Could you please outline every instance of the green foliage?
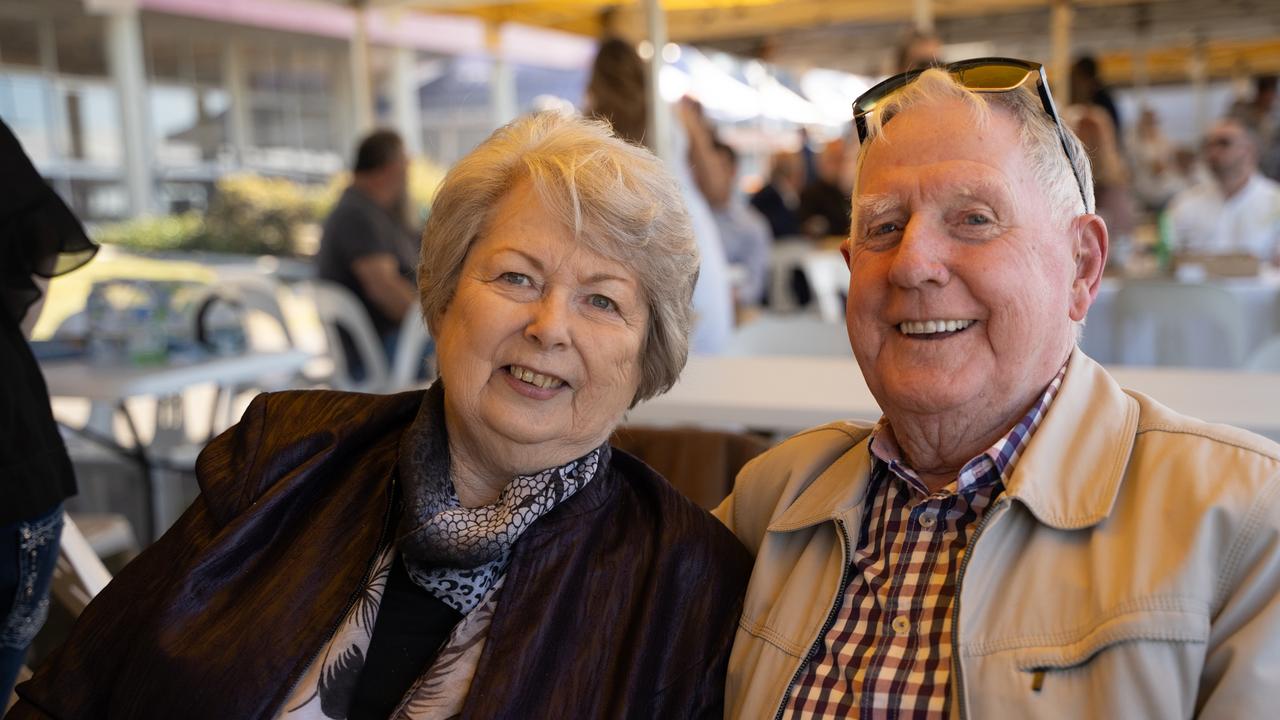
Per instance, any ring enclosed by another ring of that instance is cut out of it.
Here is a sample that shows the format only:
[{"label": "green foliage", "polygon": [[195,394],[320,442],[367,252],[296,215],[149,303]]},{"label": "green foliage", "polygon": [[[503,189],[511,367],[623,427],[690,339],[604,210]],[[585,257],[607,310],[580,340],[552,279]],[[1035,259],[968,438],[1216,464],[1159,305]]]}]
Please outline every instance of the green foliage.
[{"label": "green foliage", "polygon": [[[308,245],[300,229],[305,225],[322,222],[350,181],[349,174],[339,173],[324,186],[303,185],[289,180],[243,173],[225,176],[219,180],[206,213],[193,212],[168,216],[148,216],[99,227],[94,234],[95,239],[141,252],[196,250],[237,254],[289,256],[307,253]],[[422,221],[445,171],[426,161],[415,160],[409,168],[409,195],[415,221]]]},{"label": "green foliage", "polygon": [[192,211],[180,215],[160,216],[146,216],[118,223],[100,226],[92,234],[95,240],[99,242],[118,245],[145,252],[180,250],[189,248],[193,239],[201,235],[204,230],[204,223],[200,213]]},{"label": "green foliage", "polygon": [[227,176],[218,181],[216,191],[206,214],[199,248],[208,251],[245,254],[288,255],[295,254],[294,238],[297,227],[304,223],[317,221],[323,218],[322,190],[303,186],[285,179],[240,174]]}]

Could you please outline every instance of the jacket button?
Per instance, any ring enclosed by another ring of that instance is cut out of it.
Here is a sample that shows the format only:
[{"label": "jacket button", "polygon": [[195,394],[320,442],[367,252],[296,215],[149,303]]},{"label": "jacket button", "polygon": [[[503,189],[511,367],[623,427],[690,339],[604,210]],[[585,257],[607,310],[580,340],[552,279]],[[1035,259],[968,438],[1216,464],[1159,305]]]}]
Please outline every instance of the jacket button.
[{"label": "jacket button", "polygon": [[910,630],[910,622],[906,615],[899,615],[892,620],[891,626],[896,635],[906,635]]},{"label": "jacket button", "polygon": [[935,512],[927,511],[922,513],[918,516],[918,520],[921,526],[927,529],[931,529],[935,526],[936,518]]}]

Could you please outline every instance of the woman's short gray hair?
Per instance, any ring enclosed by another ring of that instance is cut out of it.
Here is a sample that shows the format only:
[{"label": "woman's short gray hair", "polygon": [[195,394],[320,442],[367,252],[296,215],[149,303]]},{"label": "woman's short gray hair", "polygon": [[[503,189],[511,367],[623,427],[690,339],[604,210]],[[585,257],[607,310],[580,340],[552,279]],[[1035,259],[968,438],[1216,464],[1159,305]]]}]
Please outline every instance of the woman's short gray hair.
[{"label": "woman's short gray hair", "polygon": [[[980,127],[989,117],[991,104],[996,104],[1013,114],[1021,129],[1020,138],[1036,178],[1045,192],[1051,207],[1061,218],[1069,218],[1082,213],[1093,213],[1095,206],[1093,178],[1086,149],[1069,127],[1063,126],[1061,137],[1058,127],[1045,111],[1035,88],[1025,85],[1012,92],[980,93],[967,89],[945,70],[934,68],[921,73],[916,79],[883,100],[875,112],[867,117],[867,141],[862,145],[865,150],[879,135],[883,126],[895,115],[913,106],[951,99],[959,99],[969,104]],[[1073,159],[1069,160],[1062,146],[1062,136],[1072,147]],[[857,171],[859,179],[866,152],[859,152]],[[1080,185],[1084,187],[1084,202],[1081,196]],[[1082,180],[1077,184],[1076,172]]]},{"label": "woman's short gray hair", "polygon": [[635,274],[648,307],[648,326],[640,357],[641,378],[633,404],[665,392],[675,383],[687,360],[690,329],[693,321],[692,295],[700,264],[693,229],[676,181],[652,152],[617,138],[605,123],[555,112],[541,112],[525,116],[496,131],[448,172],[435,198],[423,238],[418,276],[422,310],[429,325],[434,325],[453,297],[470,246],[484,234],[495,206],[520,182],[526,180],[552,216],[558,218],[585,248],[629,267]]}]

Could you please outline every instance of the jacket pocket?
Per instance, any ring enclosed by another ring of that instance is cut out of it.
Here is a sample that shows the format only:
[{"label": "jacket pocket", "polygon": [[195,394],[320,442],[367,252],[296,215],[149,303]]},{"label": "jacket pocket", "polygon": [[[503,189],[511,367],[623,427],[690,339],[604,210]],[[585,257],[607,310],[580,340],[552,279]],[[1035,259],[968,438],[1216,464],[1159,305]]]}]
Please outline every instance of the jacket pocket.
[{"label": "jacket pocket", "polygon": [[[1192,717],[1209,629],[1208,614],[1189,610],[1143,609],[1112,615],[1083,626],[1030,639],[1006,655],[1005,673],[991,671],[992,677],[1003,677],[1005,688],[987,688],[1002,698],[1001,705],[987,710],[1010,713],[998,716],[1033,718],[1084,717],[1111,718],[1185,718]],[[975,719],[987,714],[971,714]],[[993,656],[996,665],[1004,664]]]},{"label": "jacket pocket", "polygon": [[1015,654],[1015,661],[1019,670],[1031,673],[1067,670],[1087,665],[1100,654],[1111,648],[1128,643],[1207,643],[1210,631],[1209,619],[1206,614],[1184,610],[1167,609],[1163,610],[1144,609],[1128,612],[1110,617],[1089,628],[1055,634],[1044,643],[1020,648]]}]

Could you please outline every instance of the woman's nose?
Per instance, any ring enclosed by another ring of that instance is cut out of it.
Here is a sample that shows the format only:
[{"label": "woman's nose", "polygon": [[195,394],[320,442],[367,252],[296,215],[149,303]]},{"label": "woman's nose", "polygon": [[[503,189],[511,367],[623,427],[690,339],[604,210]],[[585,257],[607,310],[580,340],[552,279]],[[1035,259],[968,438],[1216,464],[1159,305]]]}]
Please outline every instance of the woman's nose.
[{"label": "woman's nose", "polygon": [[534,304],[530,321],[526,327],[525,336],[536,343],[544,349],[567,345],[570,341],[569,322],[569,312],[567,300],[561,298],[555,293],[549,293]]},{"label": "woman's nose", "polygon": [[912,217],[904,228],[902,238],[895,249],[889,272],[891,283],[904,288],[919,288],[931,283],[940,286],[945,285],[949,279],[948,260],[949,240],[944,230],[922,218]]}]

